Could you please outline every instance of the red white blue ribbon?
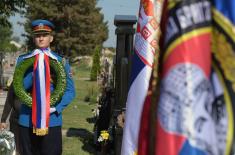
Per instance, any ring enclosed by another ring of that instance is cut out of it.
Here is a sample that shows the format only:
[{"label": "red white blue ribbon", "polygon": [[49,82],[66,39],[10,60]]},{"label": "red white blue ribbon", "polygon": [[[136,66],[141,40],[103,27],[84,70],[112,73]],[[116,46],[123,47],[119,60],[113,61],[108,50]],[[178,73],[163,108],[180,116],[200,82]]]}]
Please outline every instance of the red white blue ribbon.
[{"label": "red white blue ribbon", "polygon": [[50,51],[50,49],[41,49],[43,50],[35,49],[31,54],[24,58],[28,58],[34,56],[35,56],[35,59],[33,69],[33,81],[32,102],[32,118],[33,130],[36,135],[42,136],[47,134],[48,133],[48,129],[50,117],[50,72],[49,57],[53,58],[51,59],[56,59],[56,58]]}]

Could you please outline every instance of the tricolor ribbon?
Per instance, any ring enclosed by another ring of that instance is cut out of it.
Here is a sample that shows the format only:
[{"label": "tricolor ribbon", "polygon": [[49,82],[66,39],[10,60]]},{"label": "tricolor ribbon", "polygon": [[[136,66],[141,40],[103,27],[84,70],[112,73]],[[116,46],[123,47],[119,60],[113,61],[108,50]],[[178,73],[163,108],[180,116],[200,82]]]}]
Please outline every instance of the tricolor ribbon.
[{"label": "tricolor ribbon", "polygon": [[50,117],[50,70],[49,57],[53,59],[57,59],[50,51],[50,49],[36,49],[30,54],[23,58],[29,58],[35,56],[35,59],[33,69],[33,80],[32,101],[32,117],[33,131],[36,135],[43,136],[47,134],[48,133],[48,129]]}]

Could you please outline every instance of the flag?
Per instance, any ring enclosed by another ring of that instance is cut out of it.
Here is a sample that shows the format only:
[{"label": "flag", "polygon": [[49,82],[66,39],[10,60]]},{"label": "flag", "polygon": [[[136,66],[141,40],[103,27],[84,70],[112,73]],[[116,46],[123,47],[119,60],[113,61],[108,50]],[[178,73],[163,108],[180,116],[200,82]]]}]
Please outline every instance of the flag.
[{"label": "flag", "polygon": [[47,134],[48,134],[49,123],[50,117],[50,93],[51,95],[50,88],[50,71],[49,58],[56,60],[58,59],[51,53],[51,49],[50,48],[46,48],[44,49],[35,49],[34,51],[27,55],[23,57],[23,59],[27,59],[33,57],[35,57],[33,68],[33,79],[32,100],[32,115],[33,133],[34,133],[39,136],[43,136]]},{"label": "flag", "polygon": [[32,116],[33,132],[37,135],[43,136],[47,134],[48,132],[49,123],[50,115],[50,74],[49,57],[45,54],[42,52],[35,56],[35,58],[33,70],[33,80],[32,101]]},{"label": "flag", "polygon": [[155,136],[155,154],[160,155],[218,155],[231,154],[234,132],[233,105],[235,85],[233,85],[234,71],[233,63],[235,62],[234,51],[234,20],[235,15],[233,10],[235,2],[228,0],[227,2],[216,0],[212,3],[208,0],[189,0],[173,1],[169,0],[166,4],[166,8],[163,12],[164,19],[162,25],[162,42],[160,50],[161,66],[159,74],[159,88],[155,90],[160,92],[158,97],[154,96],[158,99],[156,103],[156,130],[155,135],[151,135],[149,131],[153,125],[153,122],[149,122],[150,118],[151,103],[153,96],[147,96],[144,106],[141,122],[139,141],[138,154],[148,154],[149,150],[149,137]]},{"label": "flag", "polygon": [[[212,69],[213,85],[216,91],[216,96],[215,101],[217,108],[214,108],[217,113],[216,117],[217,129],[218,129],[217,136],[219,141],[217,146],[220,151],[221,149],[221,154],[229,155],[234,153],[235,149],[234,144],[235,146],[234,139],[234,118],[235,104],[234,106],[235,100],[235,87],[234,82],[235,78],[234,74],[235,66],[234,64],[235,60],[235,30],[234,32],[235,24],[235,0],[218,1],[220,0],[213,0],[212,17],[213,26],[212,41]],[[218,89],[218,85],[220,85],[221,89]],[[214,80],[217,79],[217,82]]]},{"label": "flag", "polygon": [[[213,99],[212,90],[210,86],[211,58],[210,45],[211,29],[210,24],[211,20],[210,5],[210,1],[200,0],[183,0],[176,3],[173,1],[169,1],[167,5],[168,9],[168,18],[166,22],[166,30],[163,34],[164,42],[162,49],[162,67],[159,100],[157,104],[156,141],[156,149],[155,153],[159,155],[166,154],[171,155],[184,154],[186,155],[203,153],[203,148],[213,145],[213,143],[209,143],[215,138],[214,132],[208,130],[211,121],[208,113],[204,107],[207,105],[208,100],[211,104]],[[214,154],[214,150],[207,150],[210,151]],[[208,149],[212,149],[215,147],[211,147]]]},{"label": "flag", "polygon": [[140,0],[139,16],[137,26],[137,30],[135,36],[134,53],[132,61],[132,68],[130,82],[130,86],[127,99],[126,105],[125,124],[123,137],[121,155],[132,155],[137,153],[138,141],[139,130],[141,113],[142,113],[143,104],[146,96],[149,84],[149,81],[152,70],[153,65],[154,57],[157,53],[156,52],[157,45],[158,39],[157,41],[157,36],[159,36],[159,30],[160,16],[162,4],[160,0]]}]

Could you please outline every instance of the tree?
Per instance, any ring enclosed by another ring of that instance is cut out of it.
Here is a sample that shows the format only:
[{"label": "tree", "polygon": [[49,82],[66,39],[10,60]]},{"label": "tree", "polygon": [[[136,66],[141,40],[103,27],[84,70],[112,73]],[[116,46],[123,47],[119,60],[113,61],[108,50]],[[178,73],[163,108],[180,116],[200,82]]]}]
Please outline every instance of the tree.
[{"label": "tree", "polygon": [[[91,55],[96,46],[102,46],[103,42],[107,39],[108,34],[107,23],[103,21],[103,16],[100,12],[100,8],[96,7],[96,0],[63,0],[57,1],[53,0],[49,0],[45,3],[43,3],[39,0],[27,0],[26,17],[28,19],[26,31],[30,34],[30,22],[35,19],[47,19],[53,22],[56,26],[55,31],[55,39],[52,47],[58,52],[69,57],[73,57],[76,55]],[[33,45],[31,41],[30,45]]]},{"label": "tree", "polygon": [[10,22],[8,21],[8,17],[9,17],[15,13],[15,12],[19,12],[23,10],[20,9],[23,8],[25,5],[25,0],[2,0],[0,3],[0,25],[6,26],[10,26]]},{"label": "tree", "polygon": [[4,26],[0,25],[0,35],[1,33],[0,38],[0,52],[15,52],[17,49],[14,45],[10,44],[12,33],[11,27],[7,26]]},{"label": "tree", "polygon": [[90,75],[90,79],[91,81],[95,81],[97,80],[97,76],[100,72],[100,67],[101,69],[100,62],[100,53],[101,49],[98,47],[97,46],[93,54],[92,61],[93,59],[92,64],[92,66]]}]

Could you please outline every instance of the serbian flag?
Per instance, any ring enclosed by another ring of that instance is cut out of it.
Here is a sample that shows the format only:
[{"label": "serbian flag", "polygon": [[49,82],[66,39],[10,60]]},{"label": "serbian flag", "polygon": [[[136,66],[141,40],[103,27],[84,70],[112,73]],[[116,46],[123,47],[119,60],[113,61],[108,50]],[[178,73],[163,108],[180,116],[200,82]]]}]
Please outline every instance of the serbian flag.
[{"label": "serbian flag", "polygon": [[48,130],[50,114],[49,109],[50,111],[50,74],[49,57],[45,54],[42,52],[36,55],[35,54],[35,58],[33,70],[33,80],[32,101],[32,117],[33,131],[36,135],[43,136],[47,134]]},{"label": "serbian flag", "polygon": [[33,133],[34,133],[39,136],[43,136],[47,134],[48,134],[49,123],[50,117],[50,80],[51,78],[50,73],[50,69],[49,58],[51,58],[57,60],[57,59],[51,52],[50,48],[45,48],[47,49],[36,49],[30,54],[25,56],[24,59],[35,57],[33,69],[33,78],[32,99],[32,115]]},{"label": "serbian flag", "polygon": [[126,106],[125,123],[123,138],[122,142],[122,146],[121,155],[132,155],[137,153],[138,143],[138,137],[139,131],[140,121],[143,105],[147,92],[149,84],[149,81],[152,70],[154,58],[155,55],[158,54],[156,50],[157,46],[157,36],[159,36],[159,28],[161,10],[162,6],[162,2],[158,0],[141,0],[140,3],[138,24],[137,27],[137,31],[135,36],[135,40],[134,49],[135,50],[132,61],[132,69],[129,89]]},{"label": "serbian flag", "polygon": [[[234,88],[231,78],[235,77],[233,73],[235,68],[230,68],[235,61],[234,56],[234,40],[230,39],[234,36],[234,32],[229,34],[225,32],[231,32],[234,28],[232,21],[229,17],[235,17],[232,10],[235,3],[230,0],[226,2],[217,0],[212,3],[208,0],[191,0],[169,1],[164,4],[163,19],[161,25],[162,34],[160,45],[161,56],[159,74],[159,84],[157,100],[156,105],[156,118],[154,122],[149,122],[151,106],[152,96],[147,96],[141,120],[141,125],[139,135],[139,141],[138,154],[148,154],[150,147],[149,139],[154,136],[155,137],[154,154],[159,155],[227,155],[231,154],[234,132],[233,108],[232,103],[234,99]],[[155,127],[155,134],[150,133],[152,127]],[[220,17],[215,19],[215,15]],[[221,22],[219,27],[217,22]],[[226,58],[231,61],[225,61]],[[227,38],[228,34],[231,38]],[[221,72],[221,68],[225,69]],[[224,14],[219,11],[224,11]]]}]

